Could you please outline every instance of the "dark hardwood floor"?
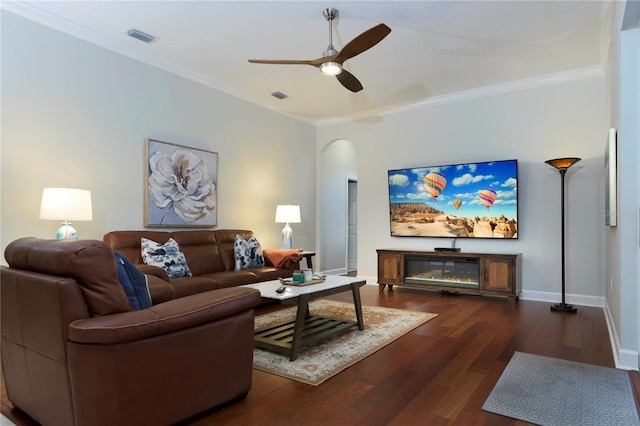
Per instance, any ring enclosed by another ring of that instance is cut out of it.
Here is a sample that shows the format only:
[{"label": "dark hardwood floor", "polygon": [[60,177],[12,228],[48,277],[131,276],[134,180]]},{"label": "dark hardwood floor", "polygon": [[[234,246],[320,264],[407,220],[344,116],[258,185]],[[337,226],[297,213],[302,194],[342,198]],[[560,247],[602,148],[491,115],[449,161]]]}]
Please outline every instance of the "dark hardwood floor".
[{"label": "dark hardwood floor", "polygon": [[[505,300],[470,296],[444,296],[437,293],[395,287],[393,291],[380,292],[377,286],[364,286],[361,291],[363,304],[438,313],[437,317],[316,387],[255,370],[253,374],[253,387],[246,399],[202,414],[183,423],[187,425],[497,425],[522,425],[526,423],[482,411],[481,407],[515,351],[524,352],[609,367],[613,367],[614,363],[603,309],[580,306],[576,315],[550,312],[549,303],[522,301],[514,305]],[[11,406],[3,392],[1,411],[19,425],[34,424]],[[351,301],[350,292],[329,297],[335,300]],[[639,383],[637,373],[632,373],[632,382]],[[273,308],[262,308],[259,313]]]}]

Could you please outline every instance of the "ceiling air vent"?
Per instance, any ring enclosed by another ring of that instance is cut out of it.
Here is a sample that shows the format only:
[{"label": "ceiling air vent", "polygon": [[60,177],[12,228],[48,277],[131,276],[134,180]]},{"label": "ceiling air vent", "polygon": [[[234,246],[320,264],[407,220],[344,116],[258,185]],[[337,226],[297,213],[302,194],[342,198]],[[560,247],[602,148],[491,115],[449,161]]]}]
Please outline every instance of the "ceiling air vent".
[{"label": "ceiling air vent", "polygon": [[130,28],[132,29],[127,30],[127,35],[142,41],[146,43],[150,43],[156,39],[156,37],[138,30],[134,28]]},{"label": "ceiling air vent", "polygon": [[287,95],[279,91],[278,91],[271,93],[272,96],[279,99],[284,99],[288,97]]}]

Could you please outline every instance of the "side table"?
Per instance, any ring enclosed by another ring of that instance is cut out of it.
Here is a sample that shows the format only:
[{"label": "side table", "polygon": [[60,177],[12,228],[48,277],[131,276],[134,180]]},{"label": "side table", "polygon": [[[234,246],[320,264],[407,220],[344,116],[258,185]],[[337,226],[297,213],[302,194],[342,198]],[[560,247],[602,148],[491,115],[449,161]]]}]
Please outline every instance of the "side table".
[{"label": "side table", "polygon": [[312,258],[316,255],[316,251],[307,251],[303,250],[299,252],[301,256],[306,259],[307,267],[308,268],[313,270]]}]

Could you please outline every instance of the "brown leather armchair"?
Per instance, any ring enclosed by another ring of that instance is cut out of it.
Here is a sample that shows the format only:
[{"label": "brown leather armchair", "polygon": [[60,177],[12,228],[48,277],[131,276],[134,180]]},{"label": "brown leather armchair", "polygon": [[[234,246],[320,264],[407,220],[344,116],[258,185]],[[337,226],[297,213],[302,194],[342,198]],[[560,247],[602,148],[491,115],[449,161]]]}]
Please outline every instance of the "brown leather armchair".
[{"label": "brown leather armchair", "polygon": [[157,304],[148,309],[132,311],[124,291],[117,280],[116,265],[112,250],[102,242],[90,240],[48,240],[25,238],[11,242],[4,252],[9,267],[2,266],[0,271],[1,305],[1,345],[2,367],[9,399],[19,408],[43,425],[156,425],[171,424],[247,394],[251,386],[253,346],[253,309],[260,301],[260,292],[240,287],[210,291]]}]

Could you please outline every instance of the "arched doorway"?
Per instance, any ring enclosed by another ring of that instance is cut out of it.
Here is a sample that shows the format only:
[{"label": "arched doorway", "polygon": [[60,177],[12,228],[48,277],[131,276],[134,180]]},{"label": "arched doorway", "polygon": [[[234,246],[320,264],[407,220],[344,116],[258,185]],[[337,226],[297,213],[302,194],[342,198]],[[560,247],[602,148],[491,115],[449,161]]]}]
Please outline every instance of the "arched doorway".
[{"label": "arched doorway", "polygon": [[357,249],[357,158],[355,145],[349,140],[340,139],[330,143],[321,150],[320,161],[320,207],[319,218],[320,228],[321,270],[326,273],[333,274],[343,274],[356,269]]}]

